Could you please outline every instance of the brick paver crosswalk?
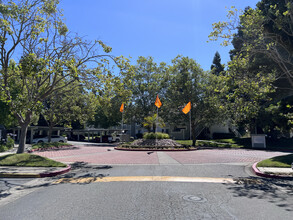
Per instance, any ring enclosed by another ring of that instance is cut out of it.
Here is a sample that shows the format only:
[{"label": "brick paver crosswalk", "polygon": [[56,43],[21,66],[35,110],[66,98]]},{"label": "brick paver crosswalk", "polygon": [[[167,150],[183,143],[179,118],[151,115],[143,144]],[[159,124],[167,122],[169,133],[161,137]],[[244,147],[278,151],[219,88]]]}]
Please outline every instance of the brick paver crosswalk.
[{"label": "brick paver crosswalk", "polygon": [[62,162],[70,163],[83,161],[92,164],[164,164],[164,160],[161,159],[164,153],[169,158],[177,164],[192,164],[215,163],[251,163],[260,161],[267,158],[287,154],[280,152],[273,152],[258,150],[236,149],[214,149],[190,151],[167,152],[159,153],[160,159],[159,161],[158,152],[142,151],[120,151],[108,146],[87,146],[79,145],[74,147],[71,149],[66,149],[38,152],[33,152],[36,154],[47,157]]}]

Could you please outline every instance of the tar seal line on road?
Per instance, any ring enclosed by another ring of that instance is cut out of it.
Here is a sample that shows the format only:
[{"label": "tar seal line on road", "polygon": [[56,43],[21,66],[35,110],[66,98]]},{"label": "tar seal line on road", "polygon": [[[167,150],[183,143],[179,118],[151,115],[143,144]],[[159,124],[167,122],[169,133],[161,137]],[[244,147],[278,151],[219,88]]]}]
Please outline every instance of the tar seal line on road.
[{"label": "tar seal line on road", "polygon": [[189,182],[193,183],[197,182],[214,183],[236,183],[236,181],[231,178],[222,178],[200,177],[186,177],[166,176],[117,176],[113,177],[101,177],[103,178],[98,177],[76,178],[63,178],[56,181],[52,184],[69,183],[82,183],[101,182]]}]

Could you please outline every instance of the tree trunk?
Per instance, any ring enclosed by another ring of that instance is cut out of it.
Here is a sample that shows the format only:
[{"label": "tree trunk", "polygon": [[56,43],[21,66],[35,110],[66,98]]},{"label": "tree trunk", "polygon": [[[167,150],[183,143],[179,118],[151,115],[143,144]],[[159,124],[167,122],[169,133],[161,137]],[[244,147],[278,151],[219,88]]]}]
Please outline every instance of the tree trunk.
[{"label": "tree trunk", "polygon": [[19,122],[19,124],[21,128],[21,132],[19,142],[19,146],[17,152],[17,154],[22,153],[24,153],[26,141],[27,131],[31,121],[32,114],[33,113],[29,111],[25,114],[25,118],[24,118],[19,114],[15,114],[15,115]]},{"label": "tree trunk", "polygon": [[191,133],[192,137],[192,146],[196,147],[195,146],[196,142],[195,131],[195,124],[192,123],[191,127],[192,131]]},{"label": "tree trunk", "polygon": [[17,152],[17,154],[24,153],[26,141],[27,132],[29,124],[30,123],[22,123],[21,125],[20,123],[21,131],[19,142],[19,146]]},{"label": "tree trunk", "polygon": [[52,134],[53,126],[52,124],[49,124],[49,128],[48,137],[48,142],[50,143],[51,142],[51,138]]},{"label": "tree trunk", "polygon": [[252,119],[250,125],[250,134],[257,134],[257,130],[256,119]]}]

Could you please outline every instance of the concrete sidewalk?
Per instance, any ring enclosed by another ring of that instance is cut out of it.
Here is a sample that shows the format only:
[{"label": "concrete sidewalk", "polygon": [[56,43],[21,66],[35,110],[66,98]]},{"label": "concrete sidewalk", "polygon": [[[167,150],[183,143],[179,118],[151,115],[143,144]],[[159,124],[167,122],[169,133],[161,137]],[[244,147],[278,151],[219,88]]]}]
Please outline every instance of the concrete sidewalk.
[{"label": "concrete sidewalk", "polygon": [[269,178],[286,178],[293,179],[293,169],[291,168],[285,168],[267,167],[257,167],[257,163],[254,163],[252,167],[253,170],[256,175],[259,176]]}]

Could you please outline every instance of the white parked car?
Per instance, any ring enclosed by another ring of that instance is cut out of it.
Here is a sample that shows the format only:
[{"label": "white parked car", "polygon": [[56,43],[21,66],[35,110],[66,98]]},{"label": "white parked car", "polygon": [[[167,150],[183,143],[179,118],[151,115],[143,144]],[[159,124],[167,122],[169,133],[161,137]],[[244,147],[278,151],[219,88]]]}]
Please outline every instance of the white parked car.
[{"label": "white parked car", "polygon": [[[67,138],[66,138],[62,136],[60,136],[52,135],[51,138],[51,142],[58,142],[65,143],[67,142]],[[41,143],[48,142],[48,137],[43,137],[41,138],[37,138],[33,139],[32,143],[34,144],[37,143]]]},{"label": "white parked car", "polygon": [[120,142],[121,140],[121,134],[112,134],[112,135],[111,139],[112,137],[111,142]]}]

